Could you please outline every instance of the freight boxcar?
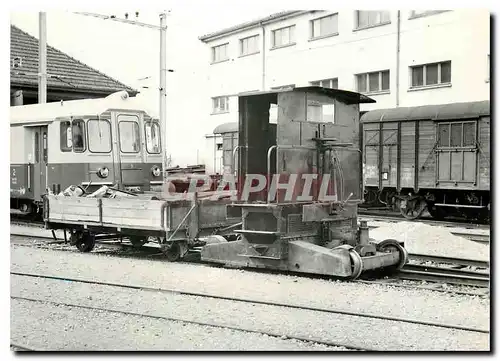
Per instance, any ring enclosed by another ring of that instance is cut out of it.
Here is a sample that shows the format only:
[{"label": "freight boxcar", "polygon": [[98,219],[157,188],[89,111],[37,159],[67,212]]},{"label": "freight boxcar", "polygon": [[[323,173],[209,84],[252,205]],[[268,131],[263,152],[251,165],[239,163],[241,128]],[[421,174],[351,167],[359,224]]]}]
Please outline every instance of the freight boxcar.
[{"label": "freight boxcar", "polygon": [[470,102],[375,110],[365,113],[361,118],[362,125],[365,202],[369,204],[381,203],[399,209],[402,215],[409,219],[419,218],[426,208],[432,216],[436,218],[459,214],[468,218],[488,217],[491,199],[490,190],[490,102],[486,101]]}]

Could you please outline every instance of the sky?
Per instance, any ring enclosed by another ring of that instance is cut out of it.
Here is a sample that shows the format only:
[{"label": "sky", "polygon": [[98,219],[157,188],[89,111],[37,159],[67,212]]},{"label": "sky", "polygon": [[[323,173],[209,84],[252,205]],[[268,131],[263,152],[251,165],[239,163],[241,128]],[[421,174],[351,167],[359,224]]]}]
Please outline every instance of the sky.
[{"label": "sky", "polygon": [[[205,148],[204,135],[212,131],[203,126],[203,121],[209,117],[209,111],[196,105],[209,95],[205,88],[209,63],[209,49],[198,38],[202,35],[273,13],[282,10],[278,8],[256,8],[244,9],[233,8],[226,12],[212,15],[211,10],[203,3],[196,6],[171,6],[167,21],[167,68],[175,71],[167,74],[167,152],[172,155],[174,164],[184,165],[198,163],[203,160],[203,152]],[[139,97],[143,100],[144,105],[158,114],[159,104],[159,31],[77,14],[73,11],[55,10],[47,10],[47,43],[86,64],[140,91]],[[138,21],[151,24],[159,25],[159,11],[148,9],[143,11],[134,7],[121,10],[86,9],[81,11],[117,16],[123,19],[126,12],[130,13],[129,18],[135,18],[135,12],[139,11]],[[10,23],[38,38],[38,12],[30,11],[10,11]]]}]

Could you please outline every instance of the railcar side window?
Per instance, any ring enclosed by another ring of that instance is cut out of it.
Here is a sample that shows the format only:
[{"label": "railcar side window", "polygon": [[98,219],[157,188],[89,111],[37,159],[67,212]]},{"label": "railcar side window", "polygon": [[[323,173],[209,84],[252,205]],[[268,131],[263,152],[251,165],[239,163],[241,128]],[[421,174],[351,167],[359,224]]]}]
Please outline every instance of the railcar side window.
[{"label": "railcar side window", "polygon": [[159,124],[155,122],[150,122],[145,123],[146,144],[146,148],[148,153],[155,154],[160,154],[160,131]]},{"label": "railcar side window", "polygon": [[[139,152],[140,146],[139,128],[138,121],[138,117],[134,116],[122,115],[118,115],[119,125],[120,148],[123,153],[135,153]],[[128,120],[120,120],[122,119],[130,119]]]},{"label": "railcar side window", "polygon": [[81,152],[85,151],[85,136],[84,138],[85,130],[85,124],[83,120],[79,119],[77,120],[73,120],[72,127],[72,136],[73,150],[76,152]]},{"label": "railcar side window", "polygon": [[92,119],[87,122],[88,142],[89,151],[95,153],[107,153],[111,151],[111,126],[108,120],[100,120]]},{"label": "railcar side window", "polygon": [[68,121],[64,121],[60,123],[60,145],[61,151],[67,152],[72,150],[72,138],[71,123]]}]

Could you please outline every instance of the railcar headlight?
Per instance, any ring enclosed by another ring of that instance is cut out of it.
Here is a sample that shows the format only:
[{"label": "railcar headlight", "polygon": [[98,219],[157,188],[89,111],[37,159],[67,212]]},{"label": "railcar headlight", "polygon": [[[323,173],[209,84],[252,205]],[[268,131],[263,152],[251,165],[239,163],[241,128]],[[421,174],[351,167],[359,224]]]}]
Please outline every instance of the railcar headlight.
[{"label": "railcar headlight", "polygon": [[154,166],[152,169],[152,173],[154,177],[159,177],[161,173],[161,172],[158,166]]},{"label": "railcar headlight", "polygon": [[108,177],[109,173],[109,169],[106,167],[102,167],[104,168],[99,168],[98,172],[97,170],[97,174],[100,178],[104,178]]}]

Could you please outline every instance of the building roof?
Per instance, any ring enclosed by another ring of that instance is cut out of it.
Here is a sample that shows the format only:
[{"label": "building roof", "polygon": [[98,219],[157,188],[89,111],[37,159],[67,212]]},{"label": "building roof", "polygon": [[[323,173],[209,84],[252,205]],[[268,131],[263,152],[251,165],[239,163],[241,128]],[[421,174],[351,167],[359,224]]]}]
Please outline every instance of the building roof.
[{"label": "building roof", "polygon": [[129,97],[127,92],[121,91],[110,95],[104,98],[86,99],[26,105],[22,106],[12,106],[10,109],[10,125],[17,125],[44,122],[50,122],[62,118],[90,116],[98,116],[105,112],[112,110],[124,110],[141,111],[153,118],[156,114],[142,105],[139,97]]},{"label": "building roof", "polygon": [[[49,91],[53,89],[69,91],[86,92],[107,95],[118,91],[125,90],[132,96],[136,95],[138,91],[129,87],[124,84],[73,58],[59,50],[47,45],[47,73],[52,76],[47,78],[47,87]],[[39,54],[39,43],[38,39],[23,31],[15,26],[11,25],[11,60],[16,57],[22,57],[22,67],[17,69],[11,68],[10,77],[11,86],[26,87],[38,87],[38,77],[31,74],[38,73]]]},{"label": "building roof", "polygon": [[361,122],[399,121],[410,120],[422,120],[426,119],[433,120],[453,120],[477,118],[481,116],[486,116],[490,115],[490,101],[485,101],[467,102],[409,107],[405,107],[373,110],[366,113],[360,118]]},{"label": "building roof", "polygon": [[267,91],[255,91],[239,93],[238,96],[241,97],[249,97],[263,95],[271,95],[276,102],[276,97],[278,93],[298,91],[303,92],[323,94],[331,98],[336,99],[346,104],[352,104],[373,103],[377,102],[375,100],[361,93],[338,89],[334,89],[317,86],[293,87],[295,86],[285,86],[278,89]]},{"label": "building roof", "polygon": [[307,13],[315,11],[313,10],[309,10],[305,11],[301,10],[293,10],[291,11],[284,11],[276,13],[251,21],[243,23],[211,33],[199,37],[199,40],[206,42],[210,41],[235,33],[250,29],[265,24],[267,24],[283,20],[287,18],[298,16]]}]

